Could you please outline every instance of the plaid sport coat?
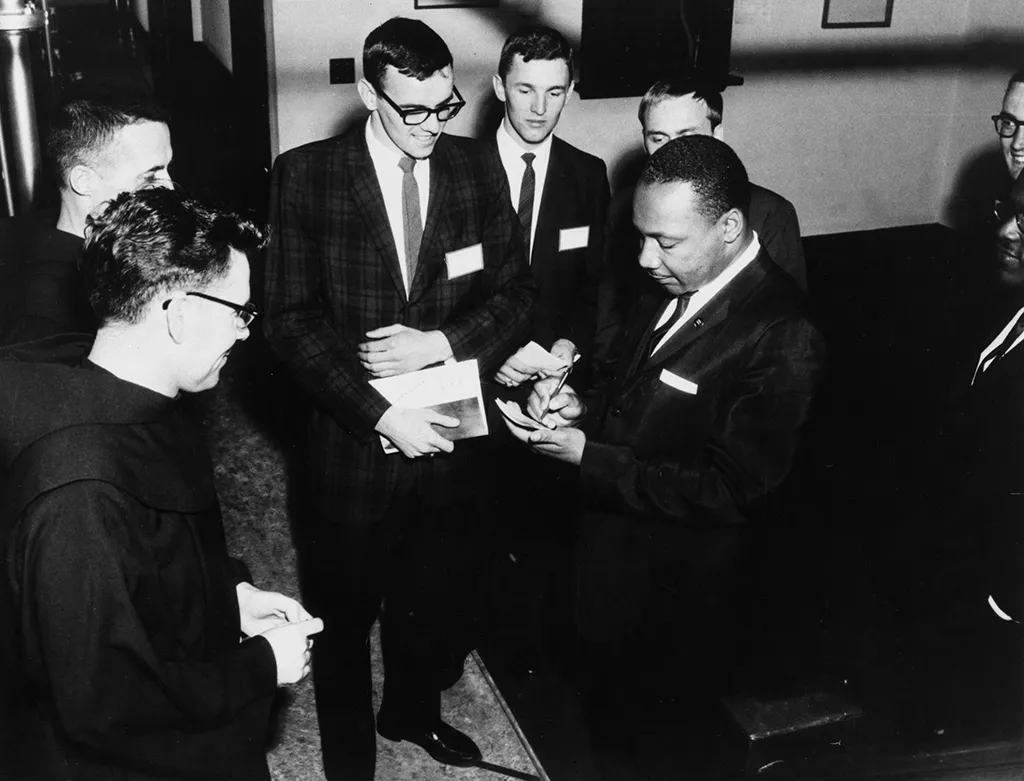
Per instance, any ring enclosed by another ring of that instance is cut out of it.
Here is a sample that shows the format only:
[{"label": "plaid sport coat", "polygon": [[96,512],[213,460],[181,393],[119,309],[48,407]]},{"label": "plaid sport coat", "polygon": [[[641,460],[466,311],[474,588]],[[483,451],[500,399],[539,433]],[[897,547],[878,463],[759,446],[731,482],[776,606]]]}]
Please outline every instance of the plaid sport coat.
[{"label": "plaid sport coat", "polygon": [[[355,513],[380,514],[396,484],[412,469],[431,469],[441,477],[458,459],[448,458],[409,460],[400,455],[384,455],[374,426],[390,404],[370,386],[356,352],[370,330],[396,323],[426,331],[440,329],[447,337],[457,360],[478,359],[482,375],[490,375],[529,334],[535,288],[523,251],[517,218],[510,205],[504,173],[477,141],[442,134],[431,157],[430,187],[423,238],[409,296],[405,293],[396,247],[378,181],[366,144],[364,123],[359,123],[344,135],[293,149],[281,155],[275,164],[271,184],[271,239],[265,272],[265,333],[271,347],[316,404],[310,435],[310,468],[323,480],[329,505],[341,500]],[[481,244],[485,266],[479,271],[449,279],[445,253]]]}]

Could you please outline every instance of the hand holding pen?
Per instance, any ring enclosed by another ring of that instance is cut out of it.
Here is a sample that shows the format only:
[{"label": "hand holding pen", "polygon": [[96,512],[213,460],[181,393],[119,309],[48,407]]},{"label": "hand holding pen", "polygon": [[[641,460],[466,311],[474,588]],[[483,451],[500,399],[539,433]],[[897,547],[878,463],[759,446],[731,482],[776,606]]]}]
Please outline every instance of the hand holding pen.
[{"label": "hand holding pen", "polygon": [[[540,393],[541,387],[539,382],[535,387],[529,403],[530,411],[538,421],[551,428],[557,426],[557,422],[544,420],[551,414],[550,405],[552,400],[560,394],[565,386],[566,382],[576,363],[580,358],[580,353],[574,355],[572,361],[559,378],[553,390],[546,398],[542,398]],[[570,418],[565,418],[565,424],[570,424]],[[577,415],[571,416],[571,418],[580,417]]]}]

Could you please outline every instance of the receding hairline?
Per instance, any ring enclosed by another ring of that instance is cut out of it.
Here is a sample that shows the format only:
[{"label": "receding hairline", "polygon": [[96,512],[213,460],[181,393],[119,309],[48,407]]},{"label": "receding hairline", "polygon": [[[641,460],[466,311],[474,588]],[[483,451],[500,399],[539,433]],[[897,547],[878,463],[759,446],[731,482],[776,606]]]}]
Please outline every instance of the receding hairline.
[{"label": "receding hairline", "polygon": [[641,125],[643,130],[647,131],[647,121],[650,111],[661,104],[676,100],[690,99],[705,109],[705,115],[713,130],[715,125],[710,107],[705,99],[700,97],[695,92],[691,92],[682,95],[666,94],[649,99],[646,104],[642,104],[642,114]]},{"label": "receding hairline", "polygon": [[145,119],[135,121],[121,125],[112,131],[106,143],[96,149],[92,150],[91,160],[83,161],[87,166],[96,167],[111,164],[111,158],[115,155],[116,151],[125,145],[124,135],[132,128],[141,127],[147,125],[158,125],[163,127],[167,133],[168,142],[170,138],[170,129],[168,123],[159,120]]}]

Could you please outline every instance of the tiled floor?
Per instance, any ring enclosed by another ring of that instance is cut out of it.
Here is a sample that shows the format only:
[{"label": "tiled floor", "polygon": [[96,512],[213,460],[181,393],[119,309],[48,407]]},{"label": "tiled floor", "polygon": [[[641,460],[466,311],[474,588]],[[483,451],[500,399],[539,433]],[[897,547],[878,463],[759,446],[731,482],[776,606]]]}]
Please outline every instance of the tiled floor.
[{"label": "tiled floor", "polygon": [[[230,551],[247,562],[258,586],[298,596],[299,590],[287,505],[285,448],[266,428],[267,421],[252,412],[261,406],[245,396],[256,387],[227,378],[215,389],[196,400],[207,422]],[[467,781],[494,781],[501,778],[534,779],[543,776],[502,705],[501,698],[476,655],[469,656],[461,680],[442,695],[442,718],[476,739],[485,761],[475,768],[452,768],[438,765],[418,747],[406,742],[394,743],[378,737],[377,778],[393,781],[452,778]],[[283,691],[277,717],[276,737],[268,754],[274,778],[283,781],[318,781],[323,780],[313,687],[308,679]],[[379,703],[383,678],[378,631],[375,626],[372,639],[375,702]]]}]

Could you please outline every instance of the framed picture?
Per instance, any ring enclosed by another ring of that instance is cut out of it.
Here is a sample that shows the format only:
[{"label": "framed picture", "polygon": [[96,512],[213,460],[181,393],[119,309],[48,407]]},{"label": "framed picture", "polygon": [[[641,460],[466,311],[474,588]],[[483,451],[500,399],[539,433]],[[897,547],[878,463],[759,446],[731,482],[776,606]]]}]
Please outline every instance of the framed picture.
[{"label": "framed picture", "polygon": [[891,26],[892,13],[894,0],[824,0],[824,8],[822,20],[822,28],[856,28],[887,27]]},{"label": "framed picture", "polygon": [[421,9],[467,8],[475,7],[498,7],[498,0],[414,0],[414,9]]}]

